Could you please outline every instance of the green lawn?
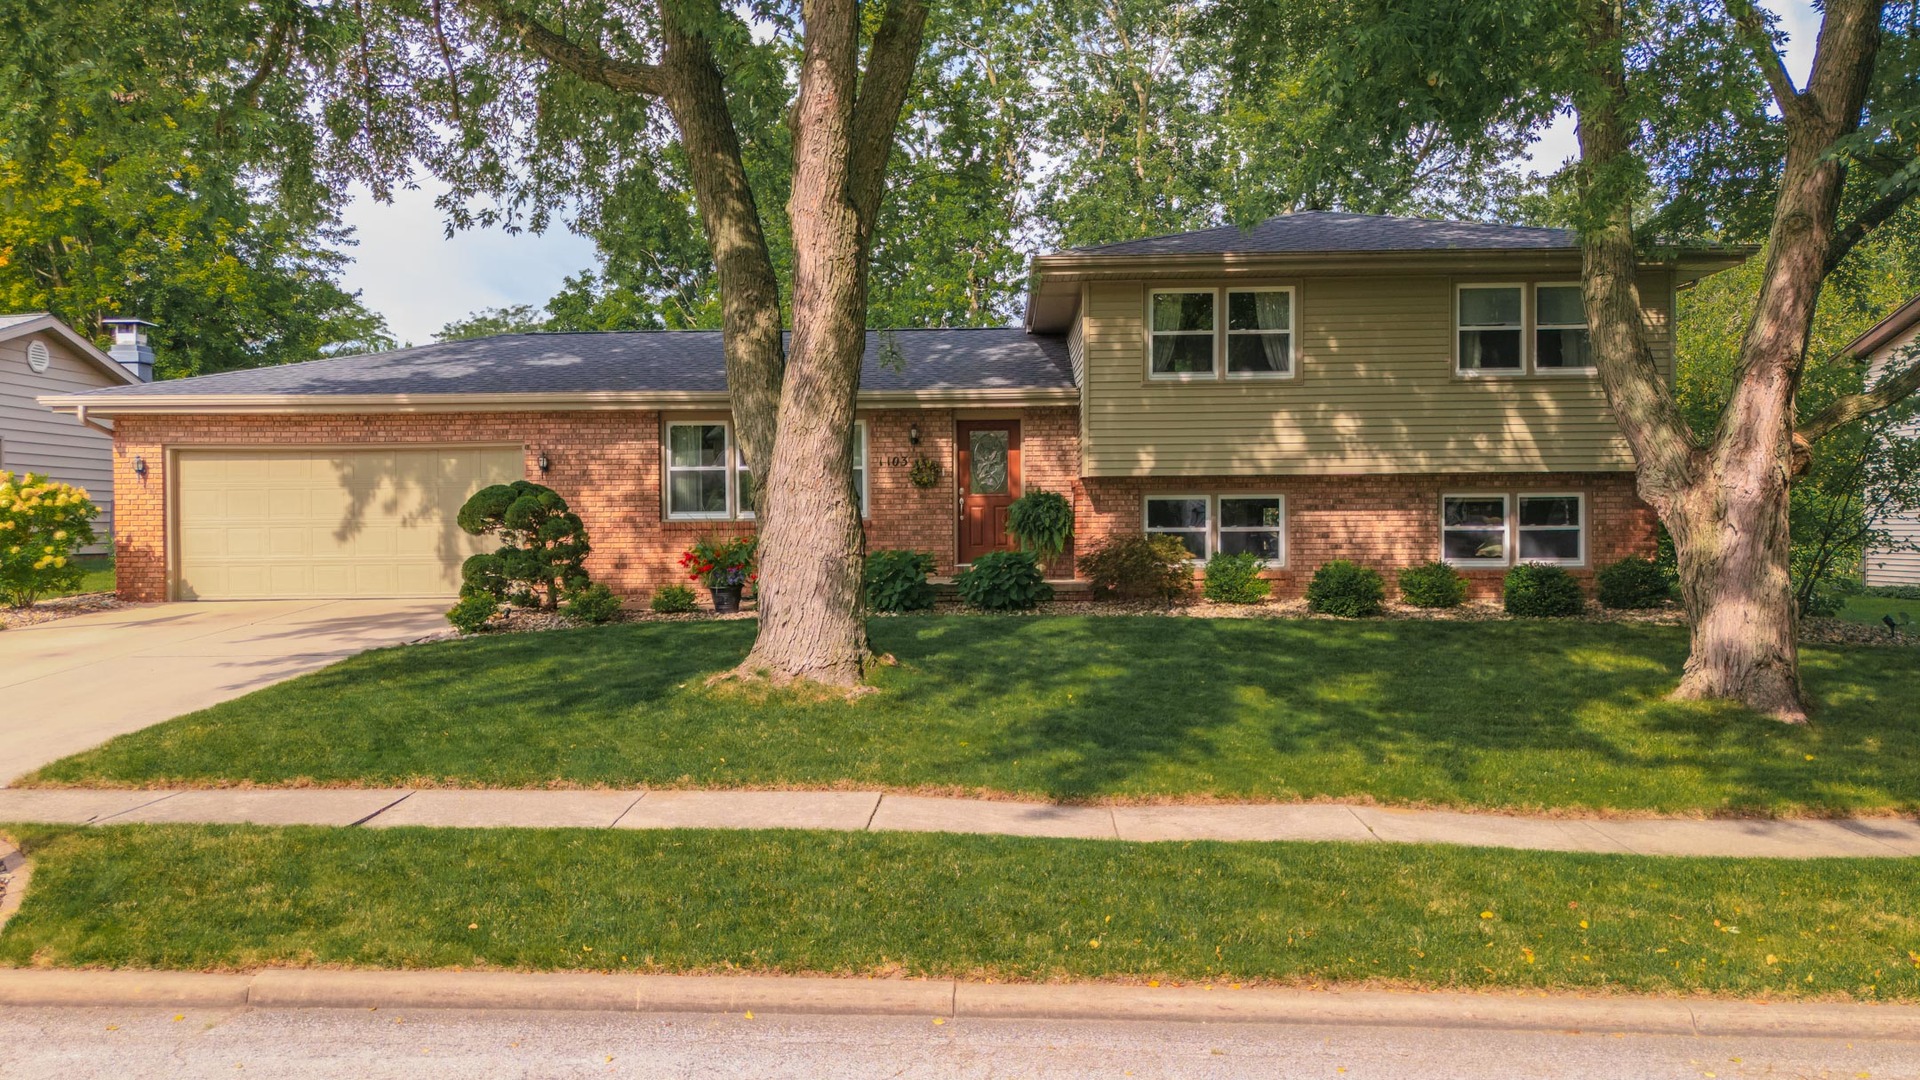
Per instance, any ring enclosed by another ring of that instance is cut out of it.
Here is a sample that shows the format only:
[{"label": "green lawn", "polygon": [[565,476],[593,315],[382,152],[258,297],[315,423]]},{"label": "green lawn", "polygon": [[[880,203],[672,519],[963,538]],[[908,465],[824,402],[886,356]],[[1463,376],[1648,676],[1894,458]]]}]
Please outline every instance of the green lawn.
[{"label": "green lawn", "polygon": [[1849,622],[1879,626],[1884,616],[1891,614],[1898,620],[1902,614],[1909,614],[1918,628],[1920,625],[1920,601],[1863,595],[1848,597],[1838,617]]},{"label": "green lawn", "polygon": [[1914,897],[1920,894],[1920,860],[1701,860],[1388,845],[1221,843],[1148,844],[935,835],[712,831],[339,829],[160,826],[77,828],[15,827],[36,863],[25,905],[0,937],[0,964],[209,970],[286,965],[546,970],[733,971],[1050,979],[1379,982],[1446,988],[1596,989],[1759,996],[1840,995],[1881,999],[1920,999]]},{"label": "green lawn", "polygon": [[1685,653],[1684,631],[1664,627],[1545,622],[1295,621],[1092,616],[1045,618],[940,616],[874,620],[874,642],[901,662],[878,673],[879,692],[856,700],[704,685],[746,653],[754,628],[750,622],[649,623],[475,639],[383,650],[131,735],[42,769],[34,782],[139,785],[219,783],[438,784],[476,786],[857,787],[1002,792],[1061,799],[1190,797],[1281,801],[1334,797],[1455,806],[1801,813],[1920,808],[1920,665],[1911,649],[1807,649],[1806,676],[1822,707],[1812,727],[1789,728],[1730,707],[1664,702]]},{"label": "green lawn", "polygon": [[113,558],[108,555],[84,555],[75,557],[75,561],[86,570],[79,586],[73,590],[50,592],[41,599],[89,593],[113,591],[116,586]]}]

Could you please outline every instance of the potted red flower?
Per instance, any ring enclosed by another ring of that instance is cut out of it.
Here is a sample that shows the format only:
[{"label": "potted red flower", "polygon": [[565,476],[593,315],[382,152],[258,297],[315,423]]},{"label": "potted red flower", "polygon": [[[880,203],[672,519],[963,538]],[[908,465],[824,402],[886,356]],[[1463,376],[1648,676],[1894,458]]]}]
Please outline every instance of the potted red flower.
[{"label": "potted red flower", "polygon": [[688,570],[689,579],[703,582],[709,588],[716,613],[730,613],[739,611],[742,589],[757,577],[753,568],[757,536],[737,536],[726,540],[704,536],[682,555],[679,565]]}]

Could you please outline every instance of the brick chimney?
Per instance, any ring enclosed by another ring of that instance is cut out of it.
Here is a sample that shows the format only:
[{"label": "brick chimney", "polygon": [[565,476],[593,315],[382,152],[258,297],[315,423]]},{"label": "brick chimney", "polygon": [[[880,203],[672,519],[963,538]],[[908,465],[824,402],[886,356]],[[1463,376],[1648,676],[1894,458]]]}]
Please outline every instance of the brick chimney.
[{"label": "brick chimney", "polygon": [[155,354],[149,342],[148,329],[156,324],[137,318],[106,318],[101,321],[113,332],[113,342],[109,352],[110,357],[128,369],[142,382],[153,381]]}]

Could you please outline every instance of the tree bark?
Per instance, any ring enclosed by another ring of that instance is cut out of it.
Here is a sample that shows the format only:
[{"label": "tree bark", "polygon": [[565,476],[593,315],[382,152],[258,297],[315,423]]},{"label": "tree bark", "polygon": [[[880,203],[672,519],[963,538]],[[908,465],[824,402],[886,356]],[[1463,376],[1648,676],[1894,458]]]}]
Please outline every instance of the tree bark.
[{"label": "tree bark", "polygon": [[1745,333],[1733,394],[1711,441],[1701,447],[1680,415],[1648,349],[1634,277],[1633,199],[1640,173],[1634,159],[1622,32],[1617,5],[1599,0],[1588,9],[1589,84],[1575,97],[1580,126],[1584,295],[1601,381],[1638,462],[1637,487],[1673,535],[1692,640],[1677,699],[1733,699],[1786,722],[1804,722],[1807,715],[1797,656],[1797,618],[1789,570],[1789,497],[1795,457],[1795,399],[1817,299],[1835,246],[1835,220],[1846,169],[1830,149],[1857,128],[1875,56],[1882,3],[1871,0],[1833,0],[1827,5],[1808,88],[1795,91],[1749,5],[1736,0],[1729,5],[1778,98],[1787,146],[1760,297]]}]

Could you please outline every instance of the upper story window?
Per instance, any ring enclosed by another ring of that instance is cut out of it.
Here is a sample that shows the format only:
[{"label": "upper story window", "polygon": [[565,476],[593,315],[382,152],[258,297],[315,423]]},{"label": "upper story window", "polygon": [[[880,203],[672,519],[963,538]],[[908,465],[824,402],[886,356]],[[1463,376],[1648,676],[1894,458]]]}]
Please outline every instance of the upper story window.
[{"label": "upper story window", "polygon": [[1456,287],[1456,372],[1462,375],[1587,374],[1595,370],[1580,285],[1572,283],[1535,284],[1467,284]]},{"label": "upper story window", "polygon": [[1198,291],[1155,291],[1151,296],[1151,373],[1156,376],[1212,375],[1215,369],[1216,297],[1214,290]]},{"label": "upper story window", "polygon": [[1457,295],[1458,370],[1462,373],[1518,373],[1524,370],[1523,344],[1524,329],[1523,316],[1525,287],[1521,285],[1473,285],[1458,287]]},{"label": "upper story window", "polygon": [[1592,370],[1594,363],[1581,289],[1577,283],[1535,286],[1535,369],[1547,372]]},{"label": "upper story window", "polygon": [[[667,517],[686,520],[749,518],[754,518],[752,481],[748,461],[734,439],[731,424],[724,421],[670,422],[666,427],[666,459]],[[856,506],[863,520],[868,514],[867,422],[855,421],[852,468]]]},{"label": "upper story window", "polygon": [[1149,295],[1149,378],[1176,379],[1291,377],[1294,370],[1294,291],[1290,286],[1152,290]]}]

